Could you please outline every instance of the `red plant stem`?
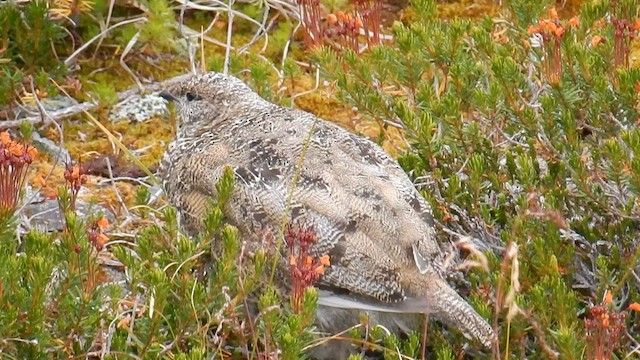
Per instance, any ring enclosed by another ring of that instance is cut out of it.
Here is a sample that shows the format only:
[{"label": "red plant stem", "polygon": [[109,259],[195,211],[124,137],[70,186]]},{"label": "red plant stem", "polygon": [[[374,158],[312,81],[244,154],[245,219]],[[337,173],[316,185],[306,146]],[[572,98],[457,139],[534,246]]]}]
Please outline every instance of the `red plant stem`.
[{"label": "red plant stem", "polygon": [[556,83],[560,80],[562,71],[562,66],[561,47],[562,43],[561,42],[561,38],[557,37],[554,37],[553,58],[553,75]]},{"label": "red plant stem", "polygon": [[357,53],[359,51],[358,36],[358,30],[355,28],[350,31],[350,46],[353,51]]},{"label": "red plant stem", "polygon": [[0,207],[3,213],[10,213],[14,210],[18,203],[20,192],[26,179],[27,168],[26,164],[3,164],[0,168]]},{"label": "red plant stem", "polygon": [[314,3],[313,11],[314,15],[314,35],[315,45],[322,45],[323,41],[323,32],[321,18],[320,8],[319,4],[319,0],[315,0]]},{"label": "red plant stem", "polygon": [[298,2],[301,10],[302,18],[302,23],[304,30],[305,40],[307,47],[313,47],[322,44],[323,40],[322,35],[322,29],[320,7],[319,0],[299,0]]},{"label": "red plant stem", "polygon": [[381,44],[380,43],[381,8],[379,0],[366,0],[364,1],[358,1],[358,13],[362,21],[365,32],[367,44],[370,47]]}]

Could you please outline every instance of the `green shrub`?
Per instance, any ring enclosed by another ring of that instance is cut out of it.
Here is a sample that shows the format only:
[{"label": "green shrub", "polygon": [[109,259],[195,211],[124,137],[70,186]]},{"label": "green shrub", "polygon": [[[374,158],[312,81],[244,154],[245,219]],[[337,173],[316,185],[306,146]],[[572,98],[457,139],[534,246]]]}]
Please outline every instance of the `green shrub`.
[{"label": "green shrub", "polygon": [[[614,31],[616,17],[637,18],[637,2],[629,1],[617,5],[627,11],[613,13],[611,23],[605,23],[606,6],[585,5],[577,19],[562,22],[542,6],[526,1],[511,1],[504,21],[437,20],[434,1],[414,0],[413,7],[417,13],[410,24],[394,23],[395,44],[377,47],[360,56],[348,50],[340,54],[326,48],[315,53],[325,75],[336,80],[340,98],[377,122],[383,135],[391,127],[399,127],[408,143],[398,161],[416,180],[424,196],[432,203],[436,218],[446,231],[472,235],[483,249],[493,249],[497,256],[490,256],[491,273],[475,272],[470,277],[475,304],[497,305],[502,349],[517,357],[558,351],[560,358],[582,358],[585,353],[585,331],[582,324],[591,304],[600,303],[607,289],[614,296],[611,312],[626,311],[629,303],[639,301],[638,283],[629,276],[638,270],[640,226],[639,192],[640,130],[638,130],[640,70],[618,59],[613,45],[621,35]],[[504,267],[503,250],[511,242],[518,244],[520,293],[515,301],[527,319],[509,316],[499,283],[514,284]],[[595,33],[610,37],[606,43],[593,43]],[[545,27],[562,28],[561,36],[544,32]],[[496,292],[480,291],[480,284],[492,283]],[[630,333],[638,330],[636,322],[627,322]],[[544,38],[542,45],[536,48],[536,38]],[[597,30],[591,25],[598,20],[602,23]]]}]

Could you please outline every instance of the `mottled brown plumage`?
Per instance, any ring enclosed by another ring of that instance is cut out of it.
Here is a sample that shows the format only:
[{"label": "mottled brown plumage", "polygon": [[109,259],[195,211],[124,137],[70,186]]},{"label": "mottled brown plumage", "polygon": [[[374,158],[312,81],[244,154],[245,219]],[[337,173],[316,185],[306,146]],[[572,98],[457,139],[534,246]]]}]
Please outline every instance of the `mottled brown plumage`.
[{"label": "mottled brown plumage", "polygon": [[[235,174],[235,191],[225,210],[226,217],[239,228],[244,240],[257,245],[265,231],[278,232],[285,217],[297,225],[312,228],[319,240],[313,248],[314,256],[329,254],[332,263],[320,280],[323,289],[319,301],[320,305],[398,313],[427,313],[490,346],[495,336],[490,326],[444,281],[443,252],[436,240],[430,207],[395,160],[374,143],[303,111],[277,106],[262,99],[240,80],[216,72],[195,76],[163,94],[175,101],[181,118],[176,140],[170,144],[159,170],[169,201],[179,209],[185,228],[192,234],[201,230],[204,213],[211,198],[216,196],[216,184],[226,166],[231,166]],[[296,171],[308,138],[309,140],[295,186]],[[331,319],[319,318],[320,328],[331,328]],[[410,322],[398,321],[398,328],[414,327]],[[287,214],[287,200],[294,187],[291,208]]]}]

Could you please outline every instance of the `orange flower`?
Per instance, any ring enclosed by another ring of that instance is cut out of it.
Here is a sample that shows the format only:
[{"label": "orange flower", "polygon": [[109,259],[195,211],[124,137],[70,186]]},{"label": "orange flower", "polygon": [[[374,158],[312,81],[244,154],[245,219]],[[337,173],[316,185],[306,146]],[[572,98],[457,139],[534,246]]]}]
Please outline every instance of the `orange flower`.
[{"label": "orange flower", "polygon": [[329,255],[322,255],[324,256],[320,257],[320,263],[324,266],[330,266],[330,260]]},{"label": "orange flower", "polygon": [[320,275],[324,275],[325,271],[325,270],[324,266],[320,265],[321,266],[316,267],[314,271],[315,273]]},{"label": "orange flower", "polygon": [[637,18],[633,26],[633,29],[637,31],[640,31],[640,17],[638,20]]},{"label": "orange flower", "polygon": [[97,238],[96,243],[96,249],[97,247],[99,251],[109,239],[110,238],[106,235],[102,233],[100,233]]},{"label": "orange flower", "polygon": [[530,35],[537,33],[539,33],[540,29],[539,28],[532,25],[528,27],[527,33]]},{"label": "orange flower", "polygon": [[2,144],[7,145],[11,140],[11,136],[6,132],[1,132],[0,135],[0,140]]},{"label": "orange flower", "polygon": [[606,40],[601,37],[602,36],[596,35],[592,38],[591,42],[591,46],[594,47],[600,44],[600,43],[604,43],[605,41]]},{"label": "orange flower", "polygon": [[129,316],[127,316],[123,318],[116,324],[116,326],[118,329],[122,328],[129,329],[129,325],[131,321],[131,317]]},{"label": "orange flower", "polygon": [[545,21],[544,23],[543,21],[542,27],[541,25],[542,30],[546,31],[550,33],[555,33],[558,27],[555,23],[547,21]]},{"label": "orange flower", "polygon": [[557,27],[555,31],[554,32],[555,36],[559,38],[560,36],[561,38],[565,31],[566,30],[562,27]]},{"label": "orange flower", "polygon": [[556,7],[552,7],[551,9],[550,7],[549,14],[550,18],[554,20],[558,19],[558,14],[556,9],[554,8]]},{"label": "orange flower", "polygon": [[80,177],[80,166],[77,164],[76,164],[72,167],[71,172],[71,177],[74,179],[76,179]]},{"label": "orange flower", "polygon": [[355,27],[356,29],[360,29],[363,25],[362,21],[360,20],[362,19],[357,18],[355,21]]},{"label": "orange flower", "polygon": [[296,258],[292,255],[291,255],[289,259],[289,262],[290,266],[296,266],[297,264]]},{"label": "orange flower", "polygon": [[27,153],[30,157],[35,158],[37,156],[38,152],[34,147],[30,146],[28,146],[27,149]]},{"label": "orange flower", "polygon": [[311,265],[313,261],[311,257],[309,256],[308,255],[305,259],[305,264],[306,266],[310,266]]},{"label": "orange flower", "polygon": [[574,27],[579,25],[579,19],[575,16],[571,18],[568,23],[568,26],[572,26]]},{"label": "orange flower", "polygon": [[609,327],[609,316],[605,314],[604,313],[602,320],[602,324],[605,328],[608,327]]},{"label": "orange flower", "polygon": [[629,310],[636,311],[636,312],[640,312],[640,303],[635,302],[629,305]]},{"label": "orange flower", "polygon": [[14,142],[10,145],[9,150],[13,156],[21,156],[23,153],[23,146],[20,144]]},{"label": "orange flower", "polygon": [[344,12],[340,11],[338,11],[336,15],[337,15],[337,19],[341,20],[342,21],[348,20],[347,19],[347,17]]},{"label": "orange flower", "polygon": [[604,302],[607,304],[611,304],[613,300],[613,296],[611,292],[607,290],[605,294]]},{"label": "orange flower", "polygon": [[97,222],[97,226],[101,228],[101,229],[105,229],[109,228],[109,223],[107,218],[105,217],[101,217]]},{"label": "orange flower", "polygon": [[338,20],[336,15],[334,14],[328,14],[327,17],[327,21],[329,25],[333,25],[336,24]]},{"label": "orange flower", "polygon": [[538,31],[547,31],[547,26],[549,23],[549,21],[545,20],[539,20],[538,23]]}]

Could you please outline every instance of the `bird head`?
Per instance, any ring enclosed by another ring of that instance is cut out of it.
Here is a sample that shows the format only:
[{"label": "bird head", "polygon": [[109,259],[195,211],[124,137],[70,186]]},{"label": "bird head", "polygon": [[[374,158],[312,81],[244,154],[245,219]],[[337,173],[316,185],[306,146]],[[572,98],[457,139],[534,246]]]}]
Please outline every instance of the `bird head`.
[{"label": "bird head", "polygon": [[222,122],[236,118],[249,109],[255,109],[266,102],[262,99],[243,82],[235,77],[215,72],[201,74],[195,75],[159,93],[159,96],[175,104],[181,119],[179,130],[183,135],[194,135],[205,130],[210,130]]}]

